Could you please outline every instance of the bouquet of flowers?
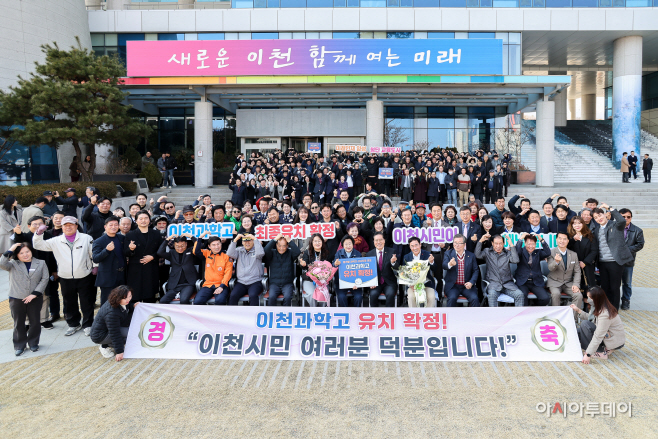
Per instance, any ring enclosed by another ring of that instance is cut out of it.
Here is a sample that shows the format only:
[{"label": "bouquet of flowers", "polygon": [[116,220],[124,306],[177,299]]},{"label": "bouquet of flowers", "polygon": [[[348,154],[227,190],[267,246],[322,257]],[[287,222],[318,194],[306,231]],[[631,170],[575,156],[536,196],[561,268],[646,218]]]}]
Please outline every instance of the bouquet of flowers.
[{"label": "bouquet of flowers", "polygon": [[425,287],[424,285],[429,268],[429,261],[425,260],[418,261],[414,261],[409,264],[401,265],[397,275],[399,284],[412,286],[416,297],[416,302],[419,307],[424,307],[427,302]]},{"label": "bouquet of flowers", "polygon": [[338,268],[333,266],[329,261],[315,261],[309,266],[306,274],[316,285],[313,296],[314,299],[318,301],[325,301],[329,307],[330,301],[330,294],[328,290],[328,284],[332,279]]}]

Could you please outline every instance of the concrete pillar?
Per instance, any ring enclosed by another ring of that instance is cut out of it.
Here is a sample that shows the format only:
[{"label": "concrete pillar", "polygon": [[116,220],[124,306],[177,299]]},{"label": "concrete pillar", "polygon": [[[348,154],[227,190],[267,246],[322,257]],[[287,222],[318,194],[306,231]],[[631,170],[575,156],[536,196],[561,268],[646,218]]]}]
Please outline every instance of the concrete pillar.
[{"label": "concrete pillar", "polygon": [[199,189],[213,186],[213,149],[212,126],[213,104],[210,102],[201,102],[195,102],[195,124],[194,128],[195,142],[195,187]]},{"label": "concrete pillar", "polygon": [[366,144],[368,147],[377,146],[384,146],[384,108],[383,101],[374,100],[366,101]]},{"label": "concrete pillar", "polygon": [[555,102],[542,100],[537,102],[536,107],[536,186],[543,187],[554,187],[554,159],[555,137]]},{"label": "concrete pillar", "polygon": [[594,94],[581,95],[581,120],[596,120],[596,95]]},{"label": "concrete pillar", "polygon": [[554,99],[555,105],[555,126],[563,127],[567,125],[567,92],[565,88],[564,90],[556,95]]},{"label": "concrete pillar", "polygon": [[619,169],[623,153],[634,151],[636,155],[640,155],[641,90],[642,82],[642,36],[629,36],[620,38],[614,41],[613,62],[613,150],[612,157],[614,165]]},{"label": "concrete pillar", "polygon": [[568,99],[569,119],[567,120],[577,120],[576,107],[576,99]]}]

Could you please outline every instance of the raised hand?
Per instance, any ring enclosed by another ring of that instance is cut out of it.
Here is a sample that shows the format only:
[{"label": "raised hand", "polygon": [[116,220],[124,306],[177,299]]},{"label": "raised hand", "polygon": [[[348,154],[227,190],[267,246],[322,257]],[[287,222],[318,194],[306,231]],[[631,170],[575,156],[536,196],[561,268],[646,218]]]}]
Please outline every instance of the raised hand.
[{"label": "raised hand", "polygon": [[111,251],[113,251],[115,248],[114,241],[110,241],[110,243],[106,246],[106,250]]},{"label": "raised hand", "polygon": [[134,251],[136,248],[136,243],[135,245],[134,241],[131,241],[129,245],[129,249],[132,251]]},{"label": "raised hand", "polygon": [[395,254],[394,253],[390,260],[391,264],[395,264],[397,261],[397,255]]},{"label": "raised hand", "polygon": [[560,263],[562,261],[562,257],[560,253],[557,253],[554,258],[554,260],[558,263]]},{"label": "raised hand", "polygon": [[455,267],[453,266],[457,265],[457,263],[454,257],[449,261],[449,267]]}]

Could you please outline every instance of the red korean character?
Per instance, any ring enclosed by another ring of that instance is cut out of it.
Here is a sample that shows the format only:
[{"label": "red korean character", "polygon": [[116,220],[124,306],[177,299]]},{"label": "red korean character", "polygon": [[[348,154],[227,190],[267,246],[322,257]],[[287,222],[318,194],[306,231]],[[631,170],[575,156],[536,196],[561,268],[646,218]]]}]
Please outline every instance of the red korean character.
[{"label": "red korean character", "polygon": [[317,223],[312,223],[308,225],[309,227],[309,232],[311,235],[317,233],[321,233],[321,224]]},{"label": "red korean character", "polygon": [[429,330],[439,330],[441,325],[441,313],[423,313],[423,325],[424,329]]},{"label": "red korean character", "polygon": [[359,314],[359,330],[370,329],[368,330],[373,330],[375,325],[375,315],[372,313],[361,313],[363,314]]},{"label": "red korean character", "polygon": [[280,232],[281,226],[277,224],[269,224],[271,225],[267,225],[267,236],[269,240],[276,238]]},{"label": "red korean character", "polygon": [[291,224],[283,224],[285,225],[281,225],[281,232],[283,235],[283,236],[292,238],[293,234],[293,225]]},{"label": "red korean character", "polygon": [[255,228],[255,236],[258,240],[262,241],[266,239],[265,228],[265,226],[261,225],[257,225]]},{"label": "red korean character", "polygon": [[365,276],[365,271],[363,270],[358,270],[358,276],[362,277]]},{"label": "red korean character", "polygon": [[305,232],[305,228],[306,224],[294,224],[293,227],[293,234],[292,238],[295,239],[303,239],[307,238],[307,236]]},{"label": "red korean character", "polygon": [[380,322],[377,329],[381,329],[382,328],[394,330],[395,328],[395,314],[393,313],[388,314],[384,313],[382,313],[377,316],[380,320]]},{"label": "red korean character", "polygon": [[420,327],[421,318],[419,313],[406,313],[404,314],[403,315],[403,322],[405,327],[415,327],[417,330],[421,328]]},{"label": "red korean character", "polygon": [[321,233],[324,239],[325,238],[330,239],[335,237],[335,223],[324,223],[320,225],[322,230]]}]

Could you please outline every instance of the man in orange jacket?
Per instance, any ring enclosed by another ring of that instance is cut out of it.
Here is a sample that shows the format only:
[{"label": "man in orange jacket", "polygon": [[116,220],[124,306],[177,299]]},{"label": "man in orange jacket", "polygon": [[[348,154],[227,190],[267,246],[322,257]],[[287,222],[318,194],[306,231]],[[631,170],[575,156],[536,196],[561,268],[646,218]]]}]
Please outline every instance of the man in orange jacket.
[{"label": "man in orange jacket", "polygon": [[202,287],[197,294],[194,300],[194,305],[201,305],[206,304],[213,295],[215,296],[215,305],[226,305],[229,295],[228,285],[232,276],[233,268],[232,262],[226,253],[221,253],[222,245],[220,238],[216,236],[212,236],[207,239],[207,249],[202,249],[203,245],[204,236],[211,232],[207,231],[195,242],[193,251],[194,255],[201,259],[205,259],[205,278]]}]

